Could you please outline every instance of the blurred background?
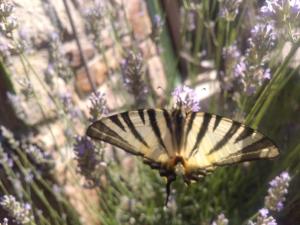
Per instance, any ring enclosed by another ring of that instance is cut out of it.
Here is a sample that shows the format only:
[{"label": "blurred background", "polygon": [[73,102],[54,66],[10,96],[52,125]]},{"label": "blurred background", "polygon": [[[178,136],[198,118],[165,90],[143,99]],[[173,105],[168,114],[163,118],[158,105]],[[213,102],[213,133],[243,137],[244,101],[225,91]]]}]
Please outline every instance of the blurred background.
[{"label": "blurred background", "polygon": [[[278,224],[295,225],[300,224],[300,90],[299,66],[300,62],[300,2],[296,0],[249,0],[88,0],[0,0],[0,224],[112,224],[188,224],[193,225],[220,224]],[[187,187],[179,180],[174,183],[168,208],[164,206],[165,197],[165,181],[139,160],[108,144],[94,143],[85,136],[85,130],[92,122],[109,114],[143,108],[173,108],[175,88],[187,94],[188,100],[194,102],[199,110],[224,116],[245,123],[270,137],[281,150],[280,156],[273,160],[254,162],[220,168],[202,181]]]}]

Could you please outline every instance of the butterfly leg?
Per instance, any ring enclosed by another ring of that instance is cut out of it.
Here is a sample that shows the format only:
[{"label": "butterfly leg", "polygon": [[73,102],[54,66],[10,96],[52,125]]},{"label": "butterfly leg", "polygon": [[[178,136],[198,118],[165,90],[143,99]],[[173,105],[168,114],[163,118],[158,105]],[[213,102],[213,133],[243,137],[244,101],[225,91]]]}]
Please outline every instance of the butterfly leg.
[{"label": "butterfly leg", "polygon": [[165,206],[167,206],[169,199],[169,197],[171,189],[171,183],[176,180],[176,175],[172,174],[171,174],[167,177],[166,192],[167,196],[166,197]]}]

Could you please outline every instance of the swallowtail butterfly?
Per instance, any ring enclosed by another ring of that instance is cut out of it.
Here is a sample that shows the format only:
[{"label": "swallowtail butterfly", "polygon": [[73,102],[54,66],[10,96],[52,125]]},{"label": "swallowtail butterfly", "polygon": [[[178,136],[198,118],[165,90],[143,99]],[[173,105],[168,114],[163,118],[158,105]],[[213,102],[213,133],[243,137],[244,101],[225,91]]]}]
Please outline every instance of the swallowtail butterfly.
[{"label": "swallowtail butterfly", "polygon": [[117,114],[104,118],[93,123],[87,130],[87,135],[93,139],[106,142],[119,147],[129,153],[142,157],[144,163],[148,164],[151,168],[159,170],[161,176],[167,177],[167,187],[166,185],[167,197],[166,201],[167,203],[171,184],[178,176],[183,178],[185,183],[189,184],[193,181],[197,181],[218,167],[241,162],[260,159],[273,158],[279,154],[279,150],[271,140],[257,131],[241,123],[213,114],[201,112],[186,112],[180,109],[175,109],[171,111],[163,109],[142,109],[135,111],[130,111]]}]

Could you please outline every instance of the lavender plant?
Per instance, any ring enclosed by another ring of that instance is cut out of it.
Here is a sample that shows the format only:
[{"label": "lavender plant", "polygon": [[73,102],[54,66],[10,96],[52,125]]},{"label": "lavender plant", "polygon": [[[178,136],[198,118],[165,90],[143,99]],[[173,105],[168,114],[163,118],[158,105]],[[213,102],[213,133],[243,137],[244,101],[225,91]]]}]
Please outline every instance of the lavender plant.
[{"label": "lavender plant", "polygon": [[[102,118],[108,111],[106,101],[113,104],[112,99],[107,99],[103,91],[92,93],[88,121],[76,106],[72,91],[63,90],[56,85],[58,77],[70,86],[73,75],[63,51],[61,40],[57,34],[51,39],[50,60],[45,75],[45,82],[32,83],[30,78],[32,74],[39,80],[41,74],[36,74],[26,55],[26,44],[22,43],[22,39],[27,39],[13,14],[13,5],[7,1],[0,0],[1,63],[11,66],[9,61],[18,54],[25,68],[26,78],[16,82],[20,87],[20,94],[7,94],[15,106],[15,110],[27,120],[21,106],[29,99],[39,102],[36,85],[44,85],[51,102],[55,104],[57,115],[54,119],[61,125],[70,144],[74,145],[74,152],[79,174],[84,176],[86,180],[85,186],[97,190],[99,201],[99,209],[89,208],[90,196],[80,203],[76,197],[80,195],[81,191],[76,192],[71,198],[88,210],[81,215],[94,215],[103,224],[192,224],[240,224],[244,221],[249,224],[275,225],[280,211],[291,213],[288,207],[284,208],[283,204],[288,204],[292,199],[286,197],[289,182],[295,182],[290,191],[295,193],[299,166],[295,163],[300,148],[290,148],[289,139],[280,139],[282,135],[279,131],[287,120],[283,116],[296,108],[299,90],[284,93],[280,92],[296,72],[289,72],[291,68],[289,64],[299,46],[299,1],[264,1],[257,5],[252,1],[205,0],[201,1],[187,0],[180,2],[184,18],[181,25],[175,29],[172,25],[172,16],[153,1],[146,1],[150,16],[153,20],[151,36],[155,44],[163,50],[160,55],[167,77],[167,90],[173,90],[175,82],[179,83],[178,71],[185,75],[186,83],[193,87],[197,86],[200,78],[209,78],[208,73],[215,69],[221,84],[220,88],[210,97],[208,110],[215,112],[219,110],[231,115],[226,106],[233,96],[235,111],[251,111],[246,121],[257,126],[268,117],[272,123],[267,131],[285,145],[282,157],[286,159],[276,161],[276,169],[271,162],[219,170],[213,175],[187,189],[178,180],[175,184],[168,207],[162,208],[164,198],[164,185],[155,172],[125,155],[120,155],[113,150],[107,151],[103,145],[98,146],[82,135],[85,128],[89,123]],[[37,144],[16,139],[13,134],[2,128],[0,138],[0,192],[1,196],[11,196],[23,207],[27,201],[31,206],[30,211],[33,224],[83,224],[65,196],[64,185],[57,182],[53,170],[55,163]],[[128,7],[111,0],[103,4],[97,1],[83,15],[92,37],[92,42],[105,61],[106,50],[101,35],[102,26],[110,26],[107,30],[117,48],[124,52],[124,39],[129,38],[133,44],[132,49],[138,49],[140,42],[135,37],[131,28],[123,24],[128,23]],[[149,107],[151,82],[144,78],[145,73],[144,62],[141,55],[129,52],[121,66],[113,69],[117,73],[122,72],[123,83],[119,82],[112,90],[115,94],[125,87],[134,98],[133,107]],[[166,93],[165,98],[160,107],[167,107],[171,98],[175,98],[175,107],[182,106],[188,111],[200,111],[198,93],[184,85],[180,85],[170,94]],[[292,181],[287,173],[282,173],[272,181],[263,205],[261,203],[265,182],[270,173],[289,168],[295,177]],[[277,97],[293,105],[284,109],[286,114],[281,114],[284,107],[270,108],[270,104]],[[279,59],[286,41],[291,42],[292,47],[287,56]],[[6,216],[9,220],[0,217],[1,223],[6,224],[17,219],[19,214],[10,214]],[[126,103],[118,108],[109,109],[116,111],[128,110],[130,106]],[[178,36],[171,38],[168,29],[176,33],[176,29],[180,30]],[[109,77],[108,89],[116,77]],[[211,68],[203,67],[205,62],[210,62]],[[295,117],[289,120],[291,124],[297,124]],[[9,209],[1,205],[1,209],[8,213]],[[297,195],[293,195],[293,201],[298,201]],[[62,146],[55,149],[61,152]],[[74,127],[81,123],[80,129]],[[28,135],[25,139],[34,139]],[[112,152],[108,157],[105,152]],[[217,212],[224,212],[216,217]]]},{"label": "lavender plant", "polygon": [[248,225],[277,225],[277,223],[275,219],[271,216],[270,217],[268,209],[262,208],[264,209],[260,209],[255,222],[251,221],[252,220],[248,221]]},{"label": "lavender plant", "polygon": [[239,11],[239,7],[242,2],[242,0],[219,0],[220,4],[219,15],[224,18],[228,21],[233,21],[236,17]]},{"label": "lavender plant", "polygon": [[58,77],[62,78],[65,82],[68,82],[74,75],[72,70],[71,69],[63,51],[58,33],[52,33],[50,36],[49,41],[50,45],[49,54],[49,63],[48,68],[45,73],[46,73],[46,82],[48,78],[49,79],[51,80],[52,79],[48,77],[53,73],[52,70],[56,73]]},{"label": "lavender plant", "polygon": [[137,106],[143,106],[146,104],[148,89],[143,80],[142,77],[144,74],[144,68],[142,56],[140,53],[136,54],[133,52],[129,52],[121,66],[123,79],[125,85],[129,93],[133,95],[135,99]]},{"label": "lavender plant", "polygon": [[217,220],[214,221],[210,224],[213,225],[228,225],[229,220],[228,222],[228,220],[223,213],[222,213],[218,215]]},{"label": "lavender plant", "polygon": [[283,208],[283,203],[285,200],[285,195],[287,194],[290,180],[291,180],[290,176],[288,172],[282,172],[282,173],[270,182],[270,187],[268,190],[268,194],[265,198],[265,208],[273,211],[281,211]]},{"label": "lavender plant", "polygon": [[2,225],[8,225],[8,221],[10,221],[6,218],[4,218],[2,223],[0,223]]},{"label": "lavender plant", "polygon": [[186,86],[179,86],[175,88],[175,89],[172,93],[172,95],[174,99],[174,108],[181,108],[187,112],[191,111],[196,112],[200,110],[199,99],[199,95],[197,95],[196,91]]},{"label": "lavender plant", "polygon": [[53,170],[53,161],[49,155],[45,153],[36,145],[28,143],[28,140],[17,140],[9,130],[2,126],[1,125],[0,134],[1,141],[0,148],[0,156],[1,166],[0,191],[1,200],[0,207],[7,213],[3,214],[9,216],[10,220],[14,221],[18,224],[46,224],[50,223],[57,224],[67,224],[67,219],[62,219],[63,214],[73,217],[72,220],[75,224],[78,224],[78,218],[76,214],[67,202],[64,196],[64,194],[60,195],[60,200],[56,201],[56,196],[52,189],[52,185],[55,184],[53,177],[50,175]]},{"label": "lavender plant", "polygon": [[260,11],[264,20],[267,21],[273,21],[273,22],[278,29],[278,30],[283,36],[287,36],[288,39],[294,42],[298,40],[299,38],[299,32],[297,31],[299,27],[299,17],[300,5],[299,1],[295,0],[280,0],[271,1],[267,0],[263,6],[261,7]]},{"label": "lavender plant", "polygon": [[13,4],[5,0],[1,0],[0,5],[0,32],[4,35],[9,38],[12,38],[12,32],[17,28],[17,24],[15,16],[13,14],[14,7]]},{"label": "lavender plant", "polygon": [[30,204],[26,203],[21,203],[16,200],[14,196],[10,195],[4,195],[0,201],[0,204],[8,213],[17,223],[22,224],[34,224],[34,217],[33,217],[31,208]]},{"label": "lavender plant", "polygon": [[93,41],[92,43],[93,43],[98,51],[98,52],[103,53],[103,49],[101,35],[101,27],[105,27],[104,14],[106,13],[105,9],[104,2],[100,1],[95,1],[90,7],[86,8],[87,7],[82,7],[82,13],[85,20],[88,31],[91,33]]},{"label": "lavender plant", "polygon": [[93,187],[99,185],[101,176],[104,172],[102,171],[106,168],[106,164],[103,159],[103,155],[100,150],[96,148],[96,147],[91,141],[88,137],[76,137],[76,142],[74,146],[74,150],[76,155],[76,158],[78,163],[79,171],[86,179],[86,187]]},{"label": "lavender plant", "polygon": [[90,116],[89,120],[92,122],[93,122],[99,119],[103,116],[105,116],[108,112],[108,110],[106,102],[105,94],[100,92],[95,92],[97,93],[92,93],[90,97],[91,106],[89,108],[89,112]]},{"label": "lavender plant", "polygon": [[152,40],[156,43],[159,44],[160,35],[161,35],[164,23],[164,22],[160,15],[154,15],[152,24],[151,35]]}]

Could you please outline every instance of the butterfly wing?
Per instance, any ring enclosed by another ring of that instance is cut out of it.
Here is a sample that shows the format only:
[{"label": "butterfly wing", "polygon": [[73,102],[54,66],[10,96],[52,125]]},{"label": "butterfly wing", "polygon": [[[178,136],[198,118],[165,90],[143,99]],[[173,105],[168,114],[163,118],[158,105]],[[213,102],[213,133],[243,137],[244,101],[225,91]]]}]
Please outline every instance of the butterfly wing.
[{"label": "butterfly wing", "polygon": [[183,139],[182,154],[187,161],[187,166],[190,171],[201,169],[208,170],[213,169],[217,166],[221,166],[246,161],[276,157],[279,153],[278,149],[271,140],[252,128],[238,122],[220,116],[207,113],[193,112],[188,114],[185,125],[183,135]]},{"label": "butterfly wing", "polygon": [[142,109],[137,111],[131,111],[113,115],[102,119],[93,123],[87,130],[87,135],[93,139],[103,141],[119,147],[127,152],[135,155],[139,155],[152,162],[161,163],[166,163],[170,156],[174,154],[173,151],[172,137],[171,132],[172,130],[170,126],[171,120],[169,113],[165,110],[155,109]]}]

